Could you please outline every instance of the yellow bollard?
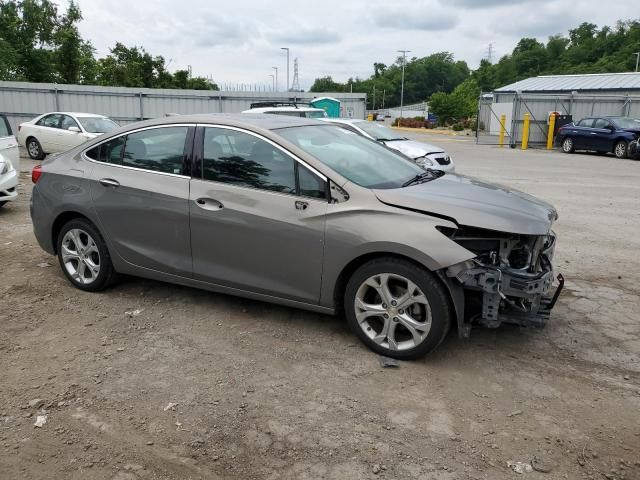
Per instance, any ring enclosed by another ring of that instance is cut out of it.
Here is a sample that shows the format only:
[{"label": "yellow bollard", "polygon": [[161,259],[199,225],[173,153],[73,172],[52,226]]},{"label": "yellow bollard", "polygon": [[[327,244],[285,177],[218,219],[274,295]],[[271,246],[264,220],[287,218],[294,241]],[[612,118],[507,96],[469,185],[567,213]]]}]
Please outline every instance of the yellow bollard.
[{"label": "yellow bollard", "polygon": [[554,133],[555,128],[556,116],[557,115],[555,112],[550,115],[549,120],[549,125],[547,139],[547,144],[546,148],[550,151],[553,147]]},{"label": "yellow bollard", "polygon": [[524,116],[523,127],[522,141],[522,145],[521,146],[522,150],[526,150],[528,147],[529,136],[530,122],[530,115],[527,111]]},{"label": "yellow bollard", "polygon": [[505,125],[506,121],[506,114],[502,114],[500,118],[500,125],[499,142],[499,146],[502,147],[504,146],[504,139],[506,131]]},{"label": "yellow bollard", "polygon": [[368,122],[369,121],[373,121],[373,114],[369,113],[367,117]]}]

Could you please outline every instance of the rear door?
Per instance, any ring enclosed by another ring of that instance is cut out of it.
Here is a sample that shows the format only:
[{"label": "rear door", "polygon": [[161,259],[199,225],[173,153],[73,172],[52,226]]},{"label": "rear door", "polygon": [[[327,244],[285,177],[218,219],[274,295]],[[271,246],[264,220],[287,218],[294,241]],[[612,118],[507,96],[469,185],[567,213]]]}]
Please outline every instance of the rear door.
[{"label": "rear door", "polygon": [[18,144],[12,132],[11,127],[6,117],[0,114],[0,155],[10,160],[15,169],[19,172],[20,169],[19,164],[19,155]]},{"label": "rear door", "polygon": [[197,169],[191,182],[190,193],[190,207],[194,278],[212,283],[313,304],[319,302],[324,246],[325,216],[328,207],[327,178],[300,162],[274,143],[254,133],[235,128],[207,126],[200,127],[196,137]]},{"label": "rear door", "polygon": [[142,129],[107,141],[87,151],[86,155],[94,164],[90,175],[93,204],[103,231],[121,258],[132,265],[170,274],[188,277],[192,274],[191,259],[188,198],[189,192],[188,159],[190,155],[195,127],[187,125],[172,125]]},{"label": "rear door", "polygon": [[59,152],[59,145],[58,136],[62,114],[50,114],[43,117],[34,124],[34,127],[30,127],[32,131],[30,136],[34,136],[39,142],[44,152],[49,153]]}]

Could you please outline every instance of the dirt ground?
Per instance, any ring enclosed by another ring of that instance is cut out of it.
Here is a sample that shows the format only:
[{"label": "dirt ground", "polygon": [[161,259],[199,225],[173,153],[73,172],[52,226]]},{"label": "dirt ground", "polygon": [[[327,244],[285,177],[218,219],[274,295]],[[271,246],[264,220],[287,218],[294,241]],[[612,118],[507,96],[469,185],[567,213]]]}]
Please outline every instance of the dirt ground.
[{"label": "dirt ground", "polygon": [[[32,163],[24,159],[20,199],[0,210],[0,479],[400,479],[640,479],[640,163],[605,157],[478,147],[466,139],[420,135],[421,139],[440,144],[454,154],[460,172],[507,184],[551,201],[559,209],[557,264],[568,284],[546,329],[526,330],[511,327],[473,330],[469,341],[450,336],[434,354],[418,362],[401,362],[399,368],[381,368],[378,358],[357,341],[341,319],[129,277],[101,295],[77,291],[64,279],[56,260],[39,249],[32,232],[28,209],[31,186],[28,171]],[[507,462],[533,463],[537,470],[518,475]],[[34,427],[39,416],[47,416],[44,426]]]}]

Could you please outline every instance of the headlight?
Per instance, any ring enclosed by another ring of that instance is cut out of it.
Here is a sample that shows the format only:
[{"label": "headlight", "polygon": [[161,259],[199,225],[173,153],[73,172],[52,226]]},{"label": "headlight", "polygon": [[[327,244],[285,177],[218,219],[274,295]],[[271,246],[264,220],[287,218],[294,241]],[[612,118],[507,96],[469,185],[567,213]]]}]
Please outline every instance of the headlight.
[{"label": "headlight", "polygon": [[423,167],[429,167],[434,166],[434,165],[433,161],[425,157],[422,157],[415,159],[415,163],[420,166]]},{"label": "headlight", "polygon": [[4,162],[0,164],[0,175],[3,175],[7,173],[12,170],[12,165],[9,160],[5,160]]}]

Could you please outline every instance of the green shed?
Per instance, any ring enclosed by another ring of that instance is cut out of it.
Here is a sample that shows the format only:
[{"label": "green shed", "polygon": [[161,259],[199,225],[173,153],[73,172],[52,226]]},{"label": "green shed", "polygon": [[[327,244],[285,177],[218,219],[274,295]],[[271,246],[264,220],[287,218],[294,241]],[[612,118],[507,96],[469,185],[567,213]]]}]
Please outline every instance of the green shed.
[{"label": "green shed", "polygon": [[337,99],[329,97],[320,97],[313,99],[310,103],[310,105],[315,108],[319,108],[324,109],[329,117],[334,118],[340,118],[340,108],[341,102]]}]

